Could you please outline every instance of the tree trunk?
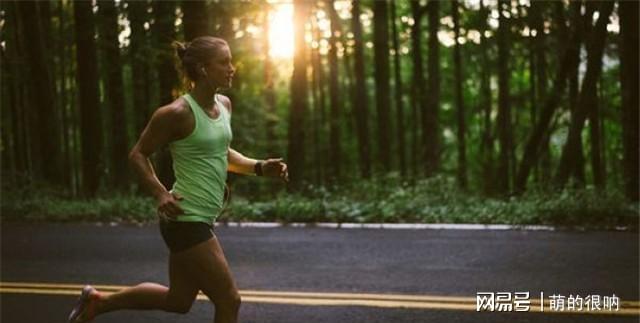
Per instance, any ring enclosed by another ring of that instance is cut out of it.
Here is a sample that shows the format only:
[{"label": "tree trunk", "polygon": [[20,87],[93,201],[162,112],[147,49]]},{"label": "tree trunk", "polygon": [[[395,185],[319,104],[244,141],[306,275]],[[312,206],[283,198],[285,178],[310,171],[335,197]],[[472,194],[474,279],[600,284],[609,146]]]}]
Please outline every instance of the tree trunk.
[{"label": "tree trunk", "polygon": [[2,117],[1,125],[2,139],[2,167],[0,171],[4,171],[5,181],[7,177],[7,170],[9,173],[9,178],[16,175],[17,142],[18,132],[18,125],[16,115],[16,110],[17,102],[13,86],[7,86],[12,78],[10,68],[7,63],[7,58],[4,51],[1,51],[0,56],[4,64],[0,64],[0,81],[3,85],[0,90],[1,107],[0,114]]},{"label": "tree trunk", "polygon": [[[531,31],[535,30],[536,34],[532,37],[531,56],[532,65],[530,70],[532,93],[532,107],[531,111],[533,124],[536,123],[539,112],[539,106],[545,101],[547,93],[547,59],[545,54],[547,49],[546,38],[544,31],[544,21],[542,11],[544,2],[535,1],[531,3],[530,21],[531,25]],[[551,158],[548,140],[544,140],[541,147],[540,154],[540,162],[537,168],[537,175],[539,184],[544,184],[548,182],[550,177]]]},{"label": "tree trunk", "polygon": [[39,27],[42,33],[41,35],[43,48],[50,49],[46,55],[43,55],[46,63],[49,76],[51,80],[52,93],[55,97],[55,77],[54,70],[55,66],[54,57],[55,54],[54,49],[53,32],[51,18],[52,20],[51,5],[51,1],[37,1],[37,11],[40,18],[38,19],[40,24]]},{"label": "tree trunk", "polygon": [[[536,67],[537,67],[536,58],[536,41],[541,28],[536,23],[538,16],[540,16],[538,5],[540,3],[534,2],[536,3],[531,3],[529,15],[528,14],[529,22],[529,55],[529,90],[530,112],[530,117],[532,124],[535,124],[537,117],[537,99],[538,89]],[[539,183],[542,182],[539,165],[536,164],[533,171],[535,180]]]},{"label": "tree trunk", "polygon": [[499,26],[497,34],[498,52],[498,113],[497,117],[498,131],[498,136],[500,147],[499,167],[501,175],[497,178],[498,192],[501,194],[508,194],[510,190],[511,170],[512,143],[513,137],[512,132],[510,98],[510,93],[509,89],[510,83],[510,72],[509,68],[510,48],[509,49],[510,39],[509,35],[510,31],[508,18],[503,15],[505,10],[510,12],[511,4],[504,0],[498,1],[499,22]]},{"label": "tree trunk", "polygon": [[50,183],[58,184],[62,183],[60,150],[58,149],[59,133],[55,98],[54,100],[55,90],[49,67],[50,63],[49,52],[44,44],[49,30],[41,30],[42,22],[38,19],[41,15],[33,14],[38,12],[38,3],[33,1],[17,2],[17,6],[24,31],[21,36],[23,41],[30,77],[28,81],[31,105],[30,116],[35,123],[34,136],[38,138],[36,150],[39,168],[38,172],[42,178]]},{"label": "tree trunk", "polygon": [[390,85],[389,80],[390,76],[389,69],[389,25],[388,4],[386,0],[374,1],[374,6],[373,10],[374,14],[373,20],[374,26],[374,35],[375,79],[375,90],[376,104],[378,127],[378,159],[380,160],[383,172],[389,172],[391,168],[392,137],[390,128],[391,124],[390,115]]},{"label": "tree trunk", "polygon": [[[269,156],[276,156],[277,154],[275,129],[277,125],[276,104],[276,99],[273,78],[273,64],[269,53],[271,48],[270,37],[263,37],[264,72],[264,83],[263,94],[265,105],[266,122],[265,123],[265,132],[267,143],[266,151]],[[270,23],[269,19],[270,15],[270,7],[265,5],[264,20],[264,34],[269,36],[270,30]]]},{"label": "tree trunk", "polygon": [[[324,153],[324,143],[322,138],[324,138],[325,110],[325,95],[323,90],[324,84],[324,74],[321,62],[321,58],[318,47],[311,48],[312,82],[313,112],[311,119],[313,134],[313,140],[314,158],[315,162],[318,167],[314,167],[316,172],[316,183],[321,184],[325,177],[326,153]],[[320,33],[315,19],[312,24],[312,28],[313,40],[319,42],[320,40]]]},{"label": "tree trunk", "polygon": [[181,7],[183,11],[183,23],[185,40],[190,41],[197,37],[208,35],[208,22],[206,1],[183,0]]},{"label": "tree trunk", "polygon": [[[536,89],[536,120],[538,116],[541,106],[546,100],[547,96],[548,80],[549,76],[547,72],[548,67],[546,55],[548,48],[546,43],[542,18],[541,16],[539,24],[536,28],[539,31],[535,38],[536,74],[536,80],[537,84]],[[552,157],[550,147],[550,136],[546,135],[543,140],[539,155],[540,153],[540,160],[539,164],[540,170],[540,182],[544,184],[550,183],[552,170]],[[541,2],[534,2],[540,6]]]},{"label": "tree trunk", "polygon": [[571,169],[576,166],[576,158],[578,151],[578,146],[581,142],[581,134],[585,119],[589,113],[594,110],[597,99],[596,85],[602,70],[602,57],[604,49],[607,30],[606,29],[613,6],[614,2],[604,2],[600,4],[599,12],[600,16],[593,31],[588,38],[587,47],[587,70],[582,85],[577,108],[572,117],[567,141],[563,149],[557,173],[557,184],[561,187],[565,185],[568,179]]},{"label": "tree trunk", "polygon": [[[17,56],[9,54],[10,49],[5,45],[0,53],[0,84],[2,85],[0,89],[0,112],[1,122],[0,129],[2,133],[1,168],[5,179],[16,175],[17,141],[19,126],[17,122],[17,97],[15,89],[16,80],[12,70],[16,64]],[[3,40],[8,43],[14,48],[17,44],[15,37],[17,24],[15,15],[13,12],[14,3],[4,3],[2,6],[4,17],[3,34]]]},{"label": "tree trunk", "polygon": [[524,192],[531,169],[537,162],[541,145],[548,135],[551,120],[562,96],[566,89],[567,81],[571,71],[572,66],[577,58],[575,54],[580,48],[580,37],[581,27],[574,25],[570,33],[569,39],[564,47],[563,51],[552,86],[553,91],[549,93],[541,110],[538,119],[532,132],[527,141],[523,155],[517,174],[515,184],[515,191],[518,195]]},{"label": "tree trunk", "polygon": [[174,23],[176,18],[175,13],[176,3],[173,1],[159,1],[154,3],[155,20],[153,33],[155,34],[157,57],[157,65],[159,80],[160,102],[161,105],[167,104],[173,101],[178,95],[176,87],[178,84],[178,79],[176,71],[174,67],[174,51],[172,46],[172,42],[176,37],[176,32]]},{"label": "tree trunk", "polygon": [[[68,169],[64,163],[65,150],[64,149],[63,133],[65,129],[62,125],[63,118],[62,113],[63,110],[59,98],[60,96],[57,92],[57,68],[59,65],[56,60],[56,57],[59,52],[59,41],[54,41],[54,32],[52,18],[53,16],[51,7],[52,1],[38,1],[37,6],[39,18],[42,43],[43,48],[47,49],[43,55],[49,79],[49,85],[51,100],[50,114],[46,114],[46,122],[54,124],[49,126],[53,128],[56,133],[42,142],[45,144],[54,147],[55,155],[46,155],[45,161],[48,158],[53,158],[56,169],[53,181],[61,188],[67,186],[67,171]],[[43,161],[44,167],[47,168],[49,162]]]},{"label": "tree trunk", "polygon": [[[582,5],[581,1],[570,2],[571,20],[571,24],[583,26],[579,35],[581,43],[591,30],[591,18],[595,9],[595,7],[589,3],[585,6],[586,12],[584,16],[581,16]],[[577,109],[579,90],[579,79],[580,53],[576,51],[572,67],[569,83],[569,102],[571,115],[573,115]],[[576,161],[570,175],[572,175],[575,179],[575,184],[579,187],[584,187],[586,182],[585,167],[585,160],[582,142],[580,140],[576,152]]]},{"label": "tree trunk", "polygon": [[493,173],[494,164],[493,157],[493,140],[491,120],[492,106],[492,94],[490,85],[491,73],[491,65],[488,54],[489,48],[489,40],[484,33],[489,29],[487,22],[490,12],[484,5],[483,0],[480,0],[480,16],[482,17],[480,31],[481,35],[480,54],[480,60],[482,65],[480,77],[480,106],[482,110],[483,121],[482,130],[482,140],[480,149],[482,168],[482,176],[483,190],[484,194],[488,195],[494,193],[495,183]]},{"label": "tree trunk", "polygon": [[638,60],[639,54],[638,50],[639,46],[638,29],[638,14],[639,6],[637,2],[627,1],[619,1],[620,28],[620,52],[620,73],[622,101],[622,137],[624,150],[623,157],[623,169],[625,189],[626,196],[631,200],[636,202],[640,199],[639,190],[639,122],[639,111],[640,107],[638,90],[639,86],[639,76],[638,72],[639,68]]},{"label": "tree trunk", "polygon": [[[330,163],[329,156],[329,150],[327,138],[328,131],[327,104],[328,99],[327,96],[327,78],[321,53],[319,47],[316,49],[317,59],[317,78],[319,98],[319,131],[320,137],[319,139],[320,157],[319,161],[321,166],[322,181],[328,180],[329,178],[328,164]],[[316,39],[319,43],[322,37],[320,34],[320,29],[316,26]]]},{"label": "tree trunk", "polygon": [[422,118],[419,117],[420,111],[424,114],[427,108],[426,95],[426,91],[423,87],[425,83],[422,56],[422,30],[421,21],[426,9],[420,5],[418,0],[411,0],[410,5],[414,23],[411,27],[410,35],[411,39],[413,74],[412,99],[411,105],[412,107],[411,127],[412,131],[412,145],[411,160],[412,172],[415,178],[418,173],[418,154],[422,151],[419,147],[418,140],[420,125]]},{"label": "tree trunk", "polygon": [[80,114],[77,97],[79,97],[77,84],[76,84],[78,67],[77,60],[75,55],[76,49],[74,45],[76,38],[73,19],[74,14],[72,10],[64,10],[65,15],[64,20],[68,22],[67,27],[67,33],[64,41],[66,42],[65,55],[70,59],[66,67],[67,83],[68,96],[73,99],[68,100],[68,107],[67,116],[69,121],[70,159],[73,179],[72,194],[75,197],[83,194],[82,185],[83,185],[82,172],[81,127]]},{"label": "tree trunk", "polygon": [[340,139],[340,118],[343,107],[338,84],[339,78],[337,50],[338,36],[340,32],[340,21],[334,7],[334,0],[327,0],[326,5],[329,15],[331,26],[331,36],[329,39],[329,50],[328,54],[329,68],[329,81],[330,103],[329,125],[330,155],[330,165],[331,177],[336,178],[340,178],[340,166],[342,162],[342,151]]},{"label": "tree trunk", "polygon": [[148,15],[147,11],[149,7],[147,2],[143,1],[130,0],[128,2],[128,16],[131,32],[130,36],[129,57],[129,61],[132,70],[131,74],[133,90],[132,89],[133,103],[133,113],[135,124],[135,134],[137,137],[141,133],[150,117],[151,103],[150,104],[149,77],[149,46],[144,25],[147,21]]},{"label": "tree trunk", "polygon": [[39,154],[39,144],[38,127],[29,126],[37,123],[34,117],[38,115],[33,109],[33,97],[29,94],[30,88],[28,82],[30,75],[24,71],[29,71],[28,61],[25,47],[29,45],[26,44],[24,21],[21,17],[20,3],[16,1],[7,3],[6,9],[7,25],[15,27],[12,34],[15,46],[11,46],[11,43],[7,42],[7,53],[14,62],[9,62],[12,76],[15,80],[12,84],[17,106],[14,107],[16,126],[19,132],[17,147],[21,161],[18,162],[17,169],[26,179],[31,180],[35,177],[41,176],[39,163],[43,162]]},{"label": "tree trunk", "polygon": [[[176,18],[175,13],[176,4],[174,1],[164,0],[154,2],[155,23],[154,28],[157,55],[156,68],[158,75],[160,99],[161,105],[167,104],[173,101],[178,95],[177,89],[178,79],[176,71],[174,67],[174,51],[171,45],[176,38],[175,23]],[[172,168],[172,161],[170,153],[166,146],[158,153],[158,175],[159,179],[165,187],[171,187],[175,181],[175,177]]]},{"label": "tree trunk", "polygon": [[[16,173],[23,174],[28,171],[27,144],[25,141],[25,127],[22,122],[22,114],[25,109],[18,108],[24,106],[23,101],[22,90],[25,86],[21,71],[23,67],[20,61],[21,54],[20,27],[20,23],[17,11],[17,2],[4,3],[6,29],[2,29],[7,43],[5,50],[1,51],[3,65],[1,64],[3,83],[3,88],[8,89],[8,95],[3,95],[3,99],[8,99],[8,104],[2,106],[2,115],[10,115],[11,132],[12,136],[11,153],[14,157],[15,167],[12,168]],[[2,155],[9,155],[5,150]]]},{"label": "tree trunk", "polygon": [[106,78],[104,85],[111,119],[111,153],[112,181],[116,188],[123,189],[126,187],[128,180],[128,163],[127,159],[128,151],[126,110],[122,71],[122,61],[120,56],[119,41],[118,11],[113,0],[105,0],[99,2],[99,12],[102,19],[101,24],[102,48],[104,52],[104,58],[106,66],[112,67],[107,69]]},{"label": "tree trunk", "polygon": [[438,34],[439,24],[439,10],[440,2],[436,0],[431,0],[427,6],[429,35],[428,42],[428,88],[427,93],[422,96],[426,98],[426,108],[423,112],[422,119],[425,168],[425,174],[432,177],[439,168],[440,148],[439,113],[440,97],[440,63]]},{"label": "tree trunk", "polygon": [[77,86],[79,94],[80,112],[80,130],[82,158],[82,194],[90,196],[94,196],[100,184],[101,170],[103,165],[102,152],[102,127],[98,88],[98,73],[96,47],[94,39],[95,30],[92,3],[83,1],[73,3],[75,23],[77,68]]},{"label": "tree trunk", "polygon": [[396,10],[396,2],[391,0],[391,20],[393,40],[394,62],[395,97],[396,115],[397,123],[396,127],[397,133],[397,145],[398,149],[400,173],[402,177],[406,177],[407,173],[406,148],[404,113],[404,109],[402,97],[403,95],[403,84],[401,74],[401,64],[400,55],[401,55],[399,46],[397,24],[396,19],[397,15]]},{"label": "tree trunk", "polygon": [[453,0],[451,3],[452,16],[454,25],[455,45],[453,55],[455,79],[455,92],[457,111],[457,129],[458,159],[457,180],[460,187],[465,190],[468,188],[467,168],[466,155],[466,131],[465,112],[462,83],[463,82],[460,47],[458,40],[460,36],[459,27],[459,14],[458,10],[459,5],[457,0]]},{"label": "tree trunk", "polygon": [[[355,82],[353,58],[353,51],[348,50],[353,48],[349,46],[349,41],[344,31],[340,30],[341,35],[340,39],[343,49],[342,66],[341,70],[344,77],[339,78],[340,93],[346,93],[345,98],[343,101],[344,111],[345,138],[355,138],[356,140],[345,141],[344,139],[342,143],[348,146],[348,151],[356,151],[356,154],[342,154],[343,161],[341,174],[355,174],[362,171],[358,161],[360,158],[360,150],[357,146],[358,140],[355,112],[353,105],[354,100],[353,95],[355,92]],[[341,28],[340,24],[336,25]]]},{"label": "tree trunk", "polygon": [[591,153],[591,161],[594,184],[598,189],[604,189],[605,184],[604,177],[604,170],[602,162],[601,129],[600,130],[601,122],[600,110],[598,102],[598,83],[597,81],[595,87],[596,91],[593,95],[594,102],[592,108],[588,113],[590,135]]},{"label": "tree trunk", "polygon": [[309,11],[309,4],[303,0],[294,0],[294,68],[291,83],[291,108],[289,122],[289,131],[288,156],[291,185],[298,186],[305,177],[304,173],[305,155],[305,127],[304,122],[308,107],[307,99],[308,85],[306,72],[307,68],[307,55],[306,46],[304,38],[305,26]]},{"label": "tree trunk", "polygon": [[56,50],[59,61],[56,73],[59,79],[58,83],[59,85],[58,89],[59,105],[62,135],[62,142],[61,144],[63,157],[62,161],[64,166],[64,180],[65,186],[70,192],[74,191],[73,187],[74,177],[74,166],[72,163],[70,133],[71,126],[69,108],[68,104],[67,75],[67,47],[70,47],[66,39],[68,31],[68,20],[65,16],[64,3],[61,1],[57,3],[57,14],[59,18],[58,29],[58,38],[56,44]]},{"label": "tree trunk", "polygon": [[601,74],[598,87],[599,91],[599,96],[598,94],[599,101],[598,105],[601,112],[600,123],[599,127],[600,131],[600,145],[603,181],[605,186],[607,185],[608,168],[607,159],[607,138],[605,128],[606,130],[606,120],[608,108],[608,102],[606,96],[604,80]]},{"label": "tree trunk", "polygon": [[364,56],[362,34],[362,27],[360,21],[360,4],[359,0],[352,0],[352,29],[354,36],[355,43],[354,48],[354,64],[355,84],[354,88],[355,92],[353,98],[353,107],[356,120],[361,176],[368,179],[371,175],[368,118],[368,112],[367,110],[368,104],[365,81]]}]

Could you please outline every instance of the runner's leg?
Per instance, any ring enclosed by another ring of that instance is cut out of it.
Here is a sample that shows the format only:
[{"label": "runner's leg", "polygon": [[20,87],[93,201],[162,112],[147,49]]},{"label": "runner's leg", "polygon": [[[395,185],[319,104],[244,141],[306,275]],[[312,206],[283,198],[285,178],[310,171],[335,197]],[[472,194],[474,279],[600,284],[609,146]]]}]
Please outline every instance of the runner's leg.
[{"label": "runner's leg", "polygon": [[169,265],[170,288],[159,284],[146,282],[132,287],[126,288],[120,291],[110,295],[101,297],[96,307],[97,314],[123,309],[157,309],[170,312],[183,313],[188,312],[199,291],[191,277],[188,271],[189,267],[188,258],[184,257],[186,251],[174,254],[170,254]]},{"label": "runner's leg", "polygon": [[214,237],[205,242],[199,244],[184,253],[188,253],[193,262],[192,272],[198,285],[199,289],[203,291],[215,306],[215,323],[236,323],[238,320],[238,314],[241,303],[241,299],[222,249],[215,235]]}]

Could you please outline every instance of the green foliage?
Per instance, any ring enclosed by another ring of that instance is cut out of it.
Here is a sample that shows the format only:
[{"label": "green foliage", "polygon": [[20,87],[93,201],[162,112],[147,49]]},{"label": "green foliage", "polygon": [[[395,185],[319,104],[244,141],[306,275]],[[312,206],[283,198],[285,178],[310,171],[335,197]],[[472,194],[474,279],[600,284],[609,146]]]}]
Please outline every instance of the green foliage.
[{"label": "green foliage", "polygon": [[2,206],[3,219],[23,221],[40,221],[44,220],[67,221],[132,222],[148,221],[153,213],[153,205],[151,200],[147,198],[120,196],[105,198],[97,198],[89,200],[75,199],[64,199],[46,196],[38,196],[30,199],[12,202]]},{"label": "green foliage", "polygon": [[[525,225],[540,224],[564,227],[613,228],[620,225],[637,229],[640,216],[640,204],[627,202],[622,192],[614,190],[600,191],[590,187],[583,189],[567,189],[559,191],[533,190],[524,196],[507,198],[486,197],[460,190],[452,177],[439,176],[410,183],[394,173],[371,180],[359,180],[328,186],[309,185],[299,192],[290,193],[234,195],[219,221],[281,222],[286,223],[298,222],[315,223],[319,222],[358,223],[468,223]],[[14,178],[2,181],[2,219],[12,221],[42,221],[139,222],[154,221],[156,217],[152,198],[121,192],[102,192],[100,196],[92,199],[70,198],[68,192],[24,178]],[[264,200],[254,200],[254,196],[260,196]]]},{"label": "green foliage", "polygon": [[326,222],[338,222],[447,223],[513,224],[519,225],[536,224],[567,226],[605,227],[609,228],[621,225],[636,227],[638,222],[638,204],[628,204],[620,192],[600,192],[591,188],[580,190],[564,190],[560,192],[533,192],[525,196],[506,199],[488,198],[469,194],[457,189],[452,178],[440,177],[419,181],[413,185],[391,177],[378,180],[355,182],[329,190],[324,187],[309,187],[306,194],[295,193],[291,194],[283,193],[268,201],[250,201],[245,198],[234,199],[222,219],[236,221]]},{"label": "green foliage", "polygon": [[[283,192],[262,200],[250,199],[246,196],[234,196],[219,221],[274,221],[286,223],[301,222],[309,223],[326,222],[351,223],[466,223],[532,225],[539,224],[565,227],[614,228],[618,226],[638,228],[640,205],[627,202],[620,191],[599,191],[592,188],[582,189],[568,189],[557,192],[538,190],[523,196],[504,199],[483,197],[459,190],[456,186],[454,178],[441,176],[409,183],[394,175],[367,181],[355,181],[331,187],[308,185],[303,192],[291,193]],[[2,219],[12,221],[45,221],[138,222],[155,221],[154,203],[151,198],[121,193],[101,196],[90,200],[68,197],[60,191],[45,185],[21,185],[9,186],[5,181],[2,194]]]},{"label": "green foliage", "polygon": [[139,222],[151,220],[155,214],[152,199],[129,194],[120,193],[100,196],[92,199],[70,198],[66,192],[41,183],[21,183],[15,186],[16,182],[3,180],[1,213],[3,220],[18,221],[58,221],[65,222],[69,221],[112,222]]}]

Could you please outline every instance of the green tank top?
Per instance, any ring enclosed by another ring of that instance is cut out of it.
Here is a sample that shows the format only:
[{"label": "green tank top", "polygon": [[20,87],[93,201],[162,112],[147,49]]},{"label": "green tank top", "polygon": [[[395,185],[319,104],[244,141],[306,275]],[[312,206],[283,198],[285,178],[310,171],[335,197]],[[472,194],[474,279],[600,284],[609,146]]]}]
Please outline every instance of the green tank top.
[{"label": "green tank top", "polygon": [[229,146],[232,139],[232,133],[230,125],[230,115],[228,111],[217,99],[217,94],[214,98],[220,112],[216,119],[212,119],[206,113],[188,93],[183,96],[194,115],[195,124],[192,133],[183,139],[171,142],[169,146],[173,160],[173,168],[176,180],[171,190],[184,198],[178,203],[185,213],[177,217],[176,221],[214,223],[222,209],[228,162],[227,158]]}]

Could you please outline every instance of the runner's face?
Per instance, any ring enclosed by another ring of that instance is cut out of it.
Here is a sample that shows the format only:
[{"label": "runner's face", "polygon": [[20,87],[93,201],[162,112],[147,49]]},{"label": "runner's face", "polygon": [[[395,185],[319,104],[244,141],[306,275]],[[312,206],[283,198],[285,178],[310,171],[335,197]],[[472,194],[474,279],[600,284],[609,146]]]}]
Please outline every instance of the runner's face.
[{"label": "runner's face", "polygon": [[216,88],[227,88],[231,87],[233,77],[235,72],[235,68],[233,66],[231,62],[232,57],[228,45],[218,50],[217,54],[205,67],[208,76],[212,86]]}]

